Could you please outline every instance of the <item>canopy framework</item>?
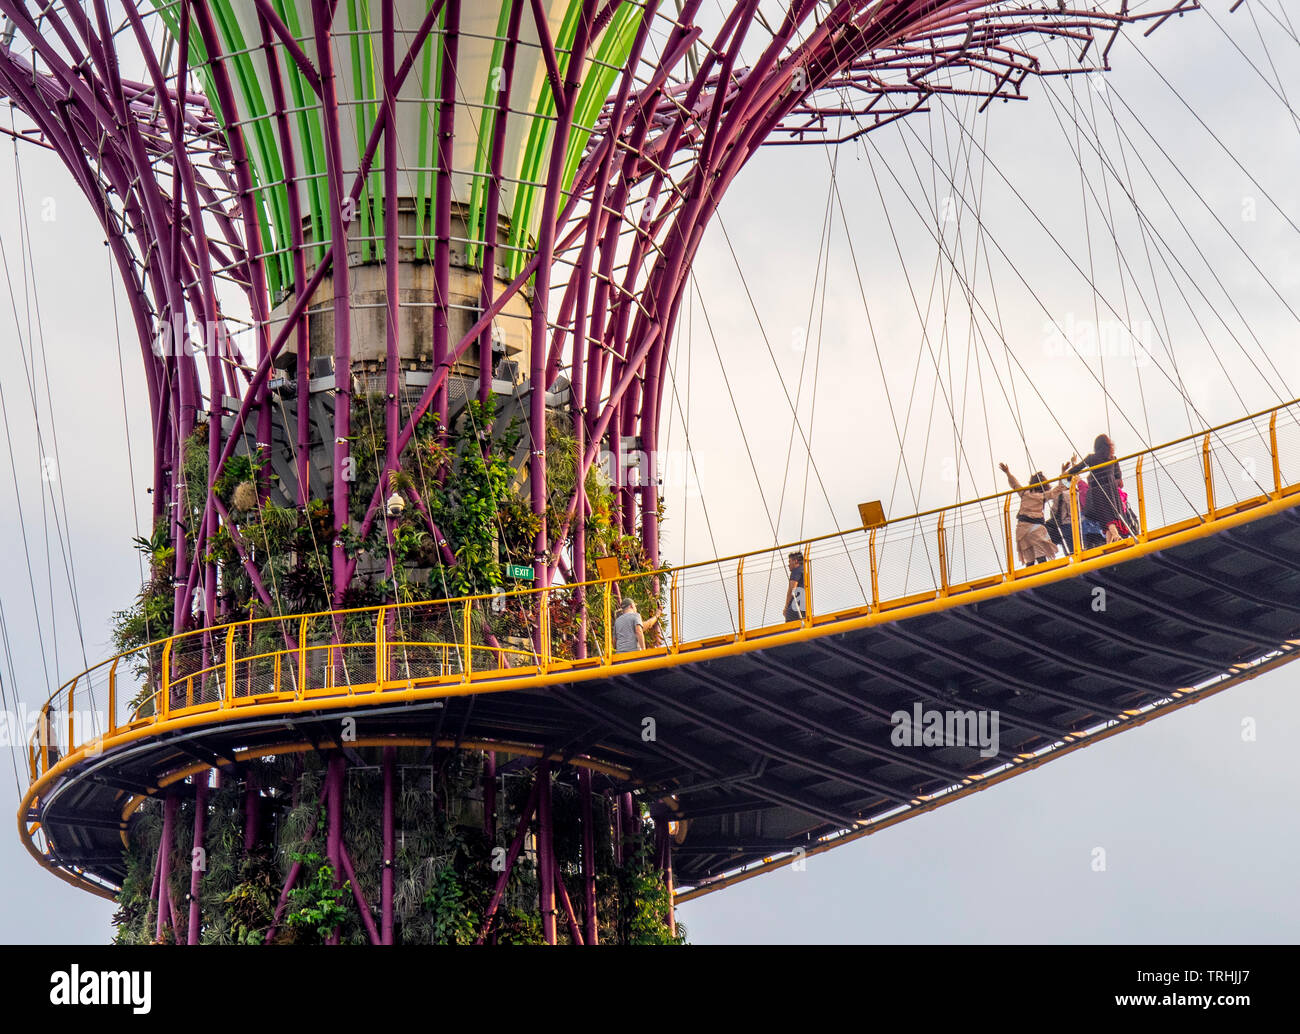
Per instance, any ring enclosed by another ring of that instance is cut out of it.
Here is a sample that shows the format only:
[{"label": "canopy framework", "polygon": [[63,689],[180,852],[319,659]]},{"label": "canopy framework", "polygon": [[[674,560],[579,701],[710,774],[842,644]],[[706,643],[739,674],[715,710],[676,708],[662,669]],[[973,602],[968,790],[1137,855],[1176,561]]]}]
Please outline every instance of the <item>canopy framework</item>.
[{"label": "canopy framework", "polygon": [[[0,85],[69,166],[100,217],[127,291],[144,361],[155,437],[154,518],[180,500],[184,445],[201,413],[218,429],[225,399],[237,400],[236,431],[208,436],[213,481],[251,419],[258,449],[269,443],[274,402],[268,384],[283,353],[305,354],[312,299],[330,278],[336,391],[345,402],[351,393],[350,265],[379,258],[399,237],[397,198],[417,194],[417,246],[432,263],[434,308],[429,382],[401,428],[390,384],[388,421],[397,431],[383,473],[398,466],[419,415],[448,412],[447,381],[454,363],[490,351],[494,323],[513,299],[526,308],[527,387],[569,381],[573,430],[584,470],[622,441],[655,455],[669,348],[694,253],[727,186],[763,144],[843,142],[911,112],[924,112],[928,98],[949,92],[1021,100],[1028,77],[1103,69],[1113,36],[1126,24],[1171,13],[1049,4],[875,2],[739,4],[715,27],[698,1],[672,11],[658,2],[504,3],[489,17],[455,1],[385,3],[362,24],[354,4],[241,2],[39,6],[3,0],[15,39],[0,55]],[[202,557],[222,518],[210,498],[192,549],[174,520],[177,630],[216,612],[217,574]],[[552,580],[564,552],[574,580],[585,579],[581,476],[563,519],[537,534],[538,571]],[[620,485],[621,522],[658,559],[656,485]],[[539,515],[546,509],[545,391],[529,395],[531,503]],[[452,251],[479,279],[479,299],[452,338]],[[1031,44],[1046,35],[1077,44],[1075,66],[1045,68]],[[336,405],[331,465],[336,472],[349,462],[350,406]],[[249,333],[230,335],[222,284],[236,291],[248,314]],[[356,562],[334,549],[331,578],[336,603],[354,577]],[[347,521],[349,481],[332,478],[336,534]],[[382,484],[367,503],[362,537],[381,516]],[[297,461],[305,475],[311,435],[300,414]],[[181,340],[193,322],[218,329],[196,347]],[[388,323],[400,324],[398,291],[389,291]],[[306,395],[308,363],[297,363],[300,395]],[[490,391],[489,364],[480,363],[480,391]]]},{"label": "canopy framework", "polygon": [[[763,145],[839,144],[925,108],[935,94],[1022,100],[1029,77],[1104,69],[1113,36],[1133,21],[1159,21],[1185,4],[1135,12],[1122,0],[1095,11],[1062,3],[907,0],[773,4],[744,0],[711,22],[700,0],[669,6],[658,0],[511,0],[490,11],[462,0],[384,0],[379,6],[326,0],[217,0],[42,5],[0,0],[13,40],[0,50],[0,87],[32,123],[22,133],[57,151],[98,215],[126,290],[142,352],[154,433],[153,501],[175,554],[173,630],[219,624],[221,572],[209,546],[224,529],[239,540],[215,484],[237,450],[266,454],[275,433],[280,373],[291,368],[299,400],[294,442],[299,506],[307,502],[313,458],[329,466],[333,530],[328,589],[337,608],[359,573],[343,546],[352,507],[352,400],[362,356],[383,356],[386,448],[358,537],[385,523],[385,496],[426,413],[448,421],[456,372],[475,364],[480,399],[493,392],[493,339],[507,321],[518,331],[530,442],[527,480],[539,590],[557,579],[586,583],[584,475],[603,450],[656,455],[669,352],[695,254],[728,187]],[[856,764],[849,780],[809,795],[757,777],[749,781],[789,811],[782,827],[744,829],[724,818],[752,810],[752,795],[708,790],[681,873],[697,885],[767,852],[860,823],[866,803],[909,801],[914,788],[864,774]],[[635,742],[618,747],[654,786],[748,766],[752,739],[711,756],[639,756]],[[563,388],[579,470],[567,508],[548,508],[546,424]],[[618,522],[659,565],[658,495],[655,483],[627,483],[618,472]],[[566,693],[552,693],[520,748],[537,752],[542,786],[555,737],[577,743],[601,714],[557,715]],[[208,483],[197,523],[186,523],[186,452],[205,423]],[[304,402],[313,390],[313,360],[327,361],[333,400],[331,432],[315,440]],[[407,308],[432,310],[417,397],[403,405],[407,363],[426,343],[409,340]],[[382,276],[383,333],[358,333],[359,290]],[[1072,42],[1069,67],[1044,67],[1034,44],[1044,36]],[[712,711],[663,697],[653,684],[645,691],[702,728],[724,723]],[[517,699],[476,711],[514,729],[530,720]],[[267,610],[274,610],[247,549],[239,560]],[[406,732],[410,714],[374,728],[375,742]],[[417,266],[429,289],[425,301],[402,297]],[[694,672],[692,698],[719,691],[715,677]],[[137,792],[158,774],[152,767],[140,783],[105,784],[104,793]],[[112,882],[113,862],[67,861]],[[76,845],[78,808],[57,833]],[[608,749],[618,735],[604,729],[590,748]],[[671,873],[671,845],[663,839],[659,867]],[[698,837],[699,823],[716,818],[715,836]],[[542,903],[554,941],[556,903]],[[543,877],[544,899],[565,886]],[[1064,721],[1034,731],[1055,738]]]}]

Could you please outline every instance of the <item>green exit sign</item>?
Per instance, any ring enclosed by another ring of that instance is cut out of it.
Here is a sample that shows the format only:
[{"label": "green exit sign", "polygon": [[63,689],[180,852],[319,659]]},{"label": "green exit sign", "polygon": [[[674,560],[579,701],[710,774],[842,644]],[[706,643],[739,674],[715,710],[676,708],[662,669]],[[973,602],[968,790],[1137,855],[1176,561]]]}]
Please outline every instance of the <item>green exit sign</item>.
[{"label": "green exit sign", "polygon": [[532,566],[512,564],[508,564],[506,568],[506,577],[528,581],[534,580],[535,574]]}]

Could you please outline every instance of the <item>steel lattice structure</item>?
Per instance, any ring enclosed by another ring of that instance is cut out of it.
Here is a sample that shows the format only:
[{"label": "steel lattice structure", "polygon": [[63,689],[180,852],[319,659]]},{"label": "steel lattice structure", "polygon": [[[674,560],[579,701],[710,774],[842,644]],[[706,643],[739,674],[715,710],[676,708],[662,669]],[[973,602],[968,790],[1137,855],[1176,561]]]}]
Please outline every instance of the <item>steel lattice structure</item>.
[{"label": "steel lattice structure", "polygon": [[[1113,37],[1135,20],[1158,24],[1186,4],[910,0],[743,2],[714,12],[698,0],[511,0],[474,4],[456,0],[235,0],[49,4],[0,0],[8,44],[0,49],[0,87],[28,120],[20,135],[57,153],[98,215],[126,292],[140,345],[153,429],[153,518],[166,521],[174,559],[174,631],[220,622],[222,573],[207,546],[233,522],[214,485],[235,454],[287,455],[278,490],[296,507],[327,493],[332,506],[331,601],[339,608],[359,573],[343,542],[360,501],[359,539],[386,525],[385,496],[421,419],[434,412],[446,426],[470,398],[494,394],[494,348],[519,367],[508,385],[522,404],[531,438],[524,489],[539,523],[534,545],[538,585],[588,580],[583,475],[602,451],[656,453],[668,355],[694,257],[728,188],[762,146],[840,144],[952,95],[1019,101],[1031,77],[1104,70]],[[352,500],[352,396],[360,383],[382,384],[386,446],[370,498]],[[579,474],[566,508],[547,514],[547,413],[560,413],[576,439]],[[658,486],[619,479],[617,520],[658,563]],[[183,522],[187,442],[206,421],[208,486],[197,528]],[[275,609],[250,551],[232,530],[243,570],[268,612]],[[332,394],[326,434],[308,403],[324,381]],[[412,492],[447,563],[455,563],[444,536]],[[203,347],[189,346],[190,327],[199,326]]]},{"label": "steel lattice structure", "polygon": [[[333,281],[334,365],[346,370],[352,359],[349,296],[354,276],[334,255],[358,244],[366,261],[398,247],[398,208],[383,199],[415,195],[434,272],[431,378],[385,461],[393,469],[419,414],[448,411],[447,378],[456,361],[490,345],[492,320],[524,298],[529,383],[549,387],[566,371],[572,385],[574,431],[589,466],[606,435],[639,439],[643,452],[655,450],[666,360],[690,262],[725,189],[759,148],[772,141],[840,141],[925,107],[927,97],[952,92],[1020,98],[1026,77],[1103,67],[1108,39],[1134,15],[1046,3],[792,3],[773,30],[754,1],[738,5],[711,37],[695,21],[699,2],[670,13],[656,3],[530,3],[471,13],[458,3],[386,3],[361,52],[336,3],[300,4],[287,25],[285,4],[257,3],[159,3],[155,14],[141,7],[0,4],[18,34],[0,62],[0,84],[67,164],[100,216],[128,294],[142,349],[154,429],[154,516],[178,495],[179,450],[199,411],[220,420],[223,393],[239,400],[238,428],[252,415],[262,444],[270,440],[269,380],[287,347],[305,348],[307,309],[325,279]],[[218,285],[224,279],[243,294],[254,328],[246,355],[224,336],[205,359],[157,348],[160,327],[222,321]],[[215,615],[216,571],[201,562],[203,540],[222,518],[210,504],[196,549],[177,549],[177,630],[187,625],[192,587],[203,584]],[[449,279],[453,246],[480,275],[478,314],[453,336]],[[572,530],[574,578],[583,580],[585,562],[575,497],[563,525],[540,530],[536,547],[551,578]],[[1029,44],[1044,34],[1076,42],[1079,65],[1045,69]],[[653,484],[635,501],[625,488],[623,520],[630,531],[639,503],[649,555],[658,557]],[[386,340],[390,427],[397,428],[398,341]],[[433,104],[437,139],[420,139],[414,159],[403,153],[421,131],[401,133]],[[170,74],[153,47],[158,18],[179,41]],[[335,469],[348,457],[349,408],[335,410]],[[544,506],[545,453],[531,457],[530,488],[538,512]],[[209,440],[213,472],[235,451],[238,435]],[[334,477],[336,531],[347,521],[349,482]],[[339,553],[332,571],[337,602],[356,567]],[[440,47],[441,78],[419,82],[416,65]],[[528,414],[535,427],[544,421],[545,393],[533,391]],[[298,424],[298,462],[305,468],[310,450],[303,411]],[[362,537],[380,513],[379,493],[368,504]],[[387,324],[399,325],[397,290],[389,291]],[[468,234],[453,240],[453,209],[460,207]],[[145,71],[143,83],[123,76],[128,59]],[[307,394],[308,363],[297,364],[300,395]],[[490,370],[483,364],[480,391],[490,391]],[[344,142],[343,119],[354,122],[353,140]],[[352,384],[341,376],[337,391],[346,401]]]}]

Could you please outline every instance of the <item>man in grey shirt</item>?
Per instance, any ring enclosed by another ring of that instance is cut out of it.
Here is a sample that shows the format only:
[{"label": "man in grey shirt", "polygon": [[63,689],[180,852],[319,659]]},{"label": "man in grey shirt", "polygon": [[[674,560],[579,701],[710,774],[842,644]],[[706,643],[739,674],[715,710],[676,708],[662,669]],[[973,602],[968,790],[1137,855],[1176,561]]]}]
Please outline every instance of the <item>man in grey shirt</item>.
[{"label": "man in grey shirt", "polygon": [[652,625],[658,618],[652,617],[648,622],[644,622],[632,598],[626,597],[619,606],[619,614],[614,623],[614,643],[616,652],[628,652],[646,649],[644,629]]}]

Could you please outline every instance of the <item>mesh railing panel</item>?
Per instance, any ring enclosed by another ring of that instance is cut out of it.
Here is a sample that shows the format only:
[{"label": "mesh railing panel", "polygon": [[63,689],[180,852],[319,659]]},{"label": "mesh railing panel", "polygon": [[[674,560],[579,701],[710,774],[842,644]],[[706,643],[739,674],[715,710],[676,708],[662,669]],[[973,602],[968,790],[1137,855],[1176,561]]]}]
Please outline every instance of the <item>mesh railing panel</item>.
[{"label": "mesh railing panel", "polygon": [[327,686],[327,677],[331,659],[330,655],[332,650],[327,641],[324,645],[316,646],[307,646],[301,652],[302,656],[300,662],[304,671],[302,681],[305,691],[319,690]]},{"label": "mesh railing panel", "polygon": [[[101,666],[87,672],[78,680],[68,715],[71,719],[70,723],[65,721],[62,732],[67,746],[82,743],[104,734],[107,730],[107,710],[109,698],[109,666]],[[66,740],[69,723],[71,727],[71,738]]]},{"label": "mesh railing panel", "polygon": [[937,529],[939,524],[937,514],[922,518],[914,518],[880,529],[876,541],[879,594],[882,602],[908,597],[935,590],[940,584]]},{"label": "mesh railing panel", "polygon": [[[677,592],[677,609],[681,642],[691,642],[727,635],[737,635],[740,629],[739,596],[736,561],[730,561],[681,572],[678,577]],[[751,615],[747,610],[745,622],[747,627],[758,627],[764,623],[760,615]],[[750,581],[751,575],[747,565],[745,573],[747,601],[758,596],[751,597]]]},{"label": "mesh railing panel", "polygon": [[969,507],[946,515],[944,528],[949,585],[954,586],[1005,573],[1006,563],[1006,538],[1003,515],[1000,504],[987,503],[976,507]]},{"label": "mesh railing panel", "polygon": [[377,662],[377,644],[370,640],[349,639],[336,647],[333,660],[334,666],[334,685],[342,689],[371,686],[376,682]]},{"label": "mesh railing panel", "polygon": [[1282,485],[1288,486],[1300,483],[1300,411],[1293,407],[1277,412],[1276,429],[1279,463]]},{"label": "mesh railing panel", "polygon": [[158,685],[162,647],[153,647],[121,658],[116,663],[115,680],[114,728],[123,726],[141,717],[148,717],[156,713]]},{"label": "mesh railing panel", "polygon": [[[434,618],[431,609],[422,609],[395,623],[389,634],[388,659],[388,676],[390,680],[405,681],[462,674],[464,668],[464,651],[457,644],[464,634],[456,635],[445,618]],[[485,668],[488,663],[485,657],[483,661]]]},{"label": "mesh railing panel", "polygon": [[1199,448],[1189,443],[1182,443],[1176,453],[1171,449],[1167,455],[1154,454],[1148,457],[1143,470],[1143,482],[1148,527],[1152,529],[1179,523],[1202,514],[1206,507],[1206,501],[1202,459]]},{"label": "mesh railing panel", "polygon": [[176,641],[173,645],[170,662],[170,707],[177,709],[222,700],[225,689],[225,632],[215,635],[192,635]]},{"label": "mesh railing panel", "polygon": [[1273,472],[1267,420],[1260,424],[1230,429],[1222,435],[1213,436],[1211,440],[1211,465],[1216,507],[1226,507],[1273,492]]},{"label": "mesh railing panel", "polygon": [[[785,603],[790,577],[788,551],[773,550],[745,557],[743,573],[744,602],[745,606],[744,621],[746,629],[751,630],[786,623]],[[736,592],[734,580],[729,580],[726,586],[733,596]]]},{"label": "mesh railing panel", "polygon": [[276,678],[276,655],[250,657],[237,660],[234,665],[235,675],[233,689],[235,697],[254,697],[276,693],[278,689]]},{"label": "mesh railing panel", "polygon": [[[67,695],[63,695],[50,702],[43,719],[39,717],[36,732],[36,743],[38,750],[38,760],[41,747],[47,746],[49,768],[53,766],[66,751],[67,743]],[[73,690],[75,700],[75,686]]]},{"label": "mesh railing panel", "polygon": [[811,607],[814,614],[819,615],[868,607],[871,599],[868,539],[865,531],[854,535],[837,536],[825,542],[815,544],[810,548],[807,564],[812,596]]}]

